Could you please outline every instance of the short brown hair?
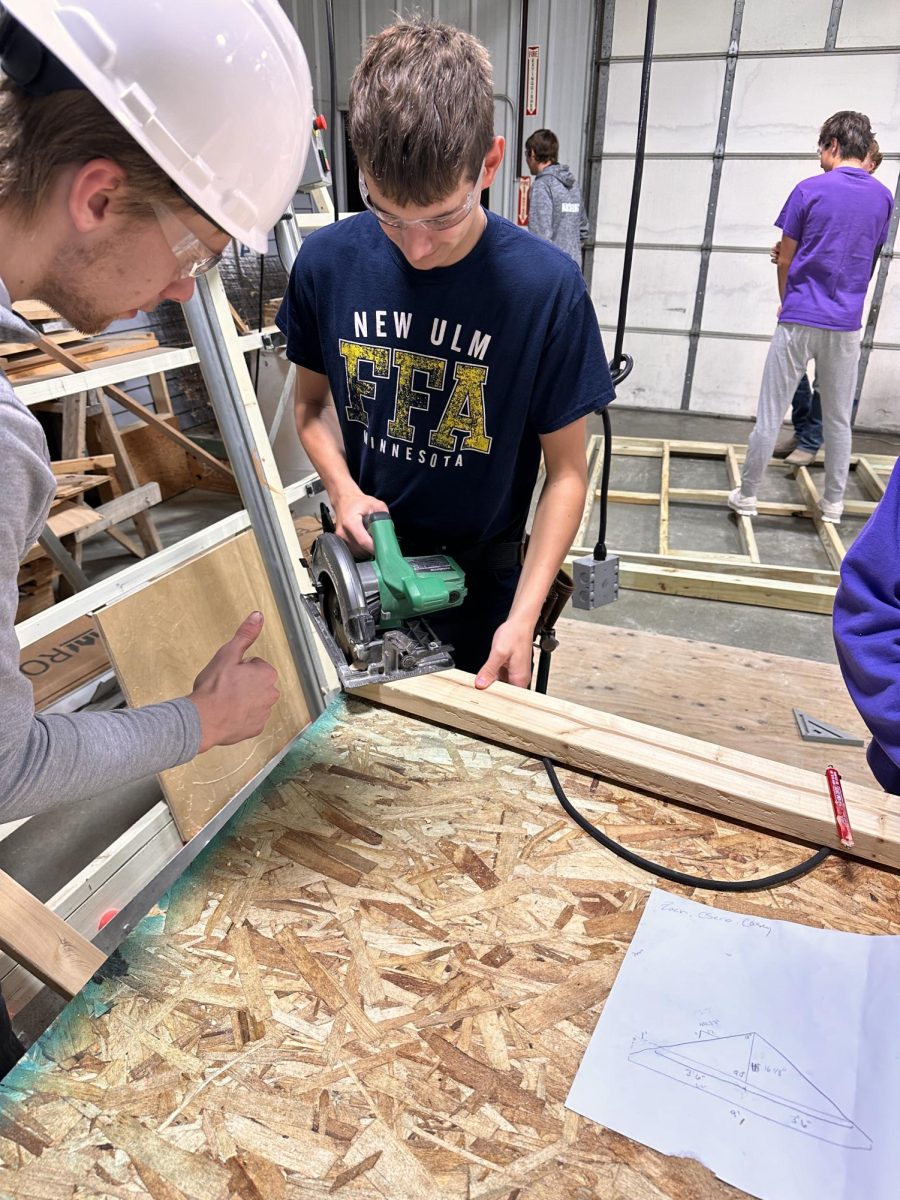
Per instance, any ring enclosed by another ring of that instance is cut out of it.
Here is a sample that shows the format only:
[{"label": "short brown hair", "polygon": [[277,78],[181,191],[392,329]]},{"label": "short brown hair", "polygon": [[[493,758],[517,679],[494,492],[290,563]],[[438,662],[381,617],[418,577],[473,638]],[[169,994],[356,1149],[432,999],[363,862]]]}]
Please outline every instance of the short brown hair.
[{"label": "short brown hair", "polygon": [[32,218],[46,197],[58,170],[73,163],[82,164],[98,158],[113,160],[125,171],[129,185],[122,195],[122,210],[142,215],[150,213],[153,199],[172,201],[176,195],[172,182],[90,92],[72,89],[56,92],[41,98],[31,98],[8,79],[0,82],[0,207],[10,208],[26,220]]},{"label": "short brown hair", "polygon": [[876,171],[883,161],[883,155],[877,140],[873,138],[869,146],[866,157],[873,163],[872,172]]},{"label": "short brown hair", "polygon": [[873,135],[869,118],[865,114],[849,110],[843,110],[834,114],[824,122],[819,134],[819,147],[827,147],[833,139],[837,141],[839,154],[842,159],[852,158],[862,160],[866,157]]},{"label": "short brown hair", "polygon": [[348,118],[350,140],[360,167],[375,179],[381,192],[398,204],[430,205],[452,194],[462,179],[476,181],[494,136],[493,74],[487,49],[472,35],[446,24],[413,18],[396,23],[369,39],[364,56],[354,72],[350,88]]},{"label": "short brown hair", "polygon": [[557,136],[550,129],[539,129],[532,133],[525,142],[526,152],[531,151],[538,162],[545,162],[554,163],[558,162],[559,144]]}]

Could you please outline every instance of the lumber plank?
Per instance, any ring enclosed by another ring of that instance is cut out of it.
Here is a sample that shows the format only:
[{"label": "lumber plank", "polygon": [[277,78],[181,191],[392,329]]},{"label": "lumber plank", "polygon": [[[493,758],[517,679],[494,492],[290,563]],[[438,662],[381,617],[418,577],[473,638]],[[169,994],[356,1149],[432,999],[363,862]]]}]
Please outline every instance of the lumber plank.
[{"label": "lumber plank", "polygon": [[96,470],[104,470],[115,466],[115,456],[111,454],[98,454],[83,457],[51,462],[51,469],[55,475],[61,475],[76,474]]},{"label": "lumber plank", "polygon": [[801,467],[797,470],[796,478],[806,501],[807,506],[827,556],[835,570],[839,571],[845,554],[845,548],[835,525],[823,520],[819,506],[819,496],[818,491],[806,467]]},{"label": "lumber plank", "polygon": [[105,955],[8,875],[0,870],[0,948],[56,992],[69,1000],[105,962]]},{"label": "lumber plank", "polygon": [[[65,353],[80,364],[82,371],[108,360],[113,360],[131,354],[137,354],[158,348],[158,340],[153,334],[142,335],[112,335],[102,339],[89,340],[66,348]],[[32,355],[16,357],[10,361],[6,371],[16,386],[54,377],[59,372],[59,361],[56,354],[46,349],[44,338],[34,344],[43,351]]]},{"label": "lumber plank", "polygon": [[[105,435],[113,449],[116,461],[115,474],[121,488],[124,492],[136,490],[140,485],[108,400],[103,391],[97,390],[96,396],[101,412],[101,419]],[[148,512],[142,511],[134,515],[135,524],[142,543],[146,551],[151,554],[158,552],[164,547],[154,521]],[[120,531],[114,531],[121,537],[128,537]]]},{"label": "lumber plank", "polygon": [[[635,561],[636,556],[620,556],[619,585],[627,589],[672,595],[721,600],[728,602],[758,605],[763,607],[828,614],[833,611],[835,587],[751,575],[743,573],[733,574],[709,568],[711,564],[696,563],[700,569]],[[583,549],[577,548],[565,561],[570,561],[584,553]]]},{"label": "lumber plank", "polygon": [[[836,588],[840,579],[838,571],[826,569],[795,567],[764,563],[751,563],[745,556],[731,555],[721,555],[699,551],[670,551],[668,556],[661,556],[654,553],[620,549],[615,549],[618,555],[629,562],[688,570],[708,571],[764,580],[777,580],[808,585]],[[577,546],[573,552],[580,552]]]},{"label": "lumber plank", "polygon": [[670,442],[664,441],[662,447],[660,485],[658,536],[658,549],[660,554],[664,555],[668,552],[669,544],[669,493],[670,471]]},{"label": "lumber plank", "polygon": [[[725,507],[729,492],[721,489],[669,488],[669,504],[683,503],[688,504],[709,504]],[[799,499],[795,502],[759,500],[757,504],[759,516],[811,516],[804,502]],[[614,491],[609,492],[609,503],[626,503],[656,506],[660,499],[659,493],[622,490]],[[847,515],[868,516],[874,511],[875,501],[845,499],[844,510]],[[600,493],[598,488],[594,493],[595,499],[599,499]]]},{"label": "lumber plank", "polygon": [[872,466],[867,457],[860,455],[855,468],[856,474],[865,489],[876,503],[883,497],[886,488],[886,484]]},{"label": "lumber plank", "polygon": [[64,475],[56,474],[57,484],[54,505],[67,500],[73,500],[89,491],[109,483],[110,477],[105,475],[89,474],[76,474]]},{"label": "lumber plank", "polygon": [[[738,528],[739,535],[744,553],[755,563],[761,561],[752,524],[752,520],[748,515],[735,514]],[[727,471],[730,485],[732,489],[740,486],[741,478],[734,445],[728,445],[725,450]]]},{"label": "lumber plank", "polygon": [[140,486],[99,506],[93,510],[99,520],[84,528],[75,532],[75,543],[81,542],[102,532],[109,532],[112,526],[138,514],[161,501],[161,493],[158,483],[153,482]]},{"label": "lumber plank", "polygon": [[[456,670],[360,689],[358,694],[379,704],[539,756],[547,756],[570,767],[588,771],[625,786],[646,789],[659,796],[810,843],[840,849],[825,777],[679,734],[503,684],[481,691],[474,689],[474,676]],[[848,782],[844,789],[855,840],[852,856],[900,868],[900,797]]]},{"label": "lumber plank", "polygon": [[13,310],[29,322],[57,320],[61,320],[60,315],[47,305],[40,301],[32,300],[16,300],[12,306]]},{"label": "lumber plank", "polygon": [[47,523],[51,531],[59,538],[67,537],[98,523],[101,518],[96,515],[96,511],[86,505],[64,501],[50,513]]},{"label": "lumber plank", "polygon": [[[611,489],[608,493],[608,500],[610,504],[617,503],[657,506],[660,502],[660,493],[656,493],[625,490],[617,490]],[[595,489],[593,497],[599,501],[601,494],[600,489]]]},{"label": "lumber plank", "polygon": [[[0,358],[6,359],[21,355],[33,355],[35,351],[35,342],[1,342],[0,347]],[[86,335],[78,331],[70,329],[68,330],[56,331],[46,335],[50,339],[58,345],[64,345],[86,341]]]}]

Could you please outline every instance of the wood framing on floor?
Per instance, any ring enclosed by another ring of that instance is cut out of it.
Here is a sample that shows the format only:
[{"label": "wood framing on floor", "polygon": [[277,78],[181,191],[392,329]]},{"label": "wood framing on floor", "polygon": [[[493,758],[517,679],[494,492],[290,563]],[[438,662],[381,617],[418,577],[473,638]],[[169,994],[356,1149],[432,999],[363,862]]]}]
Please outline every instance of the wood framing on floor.
[{"label": "wood framing on floor", "polygon": [[[660,483],[658,491],[610,489],[609,503],[657,507],[659,516],[656,554],[617,544],[614,530],[607,542],[620,557],[620,584],[625,588],[818,613],[830,613],[845,549],[838,526],[821,520],[818,491],[809,470],[803,466],[795,471],[797,501],[760,501],[757,508],[761,517],[802,517],[813,521],[831,570],[804,569],[787,564],[762,562],[752,518],[733,514],[727,505],[729,489],[681,488],[670,486],[672,459],[721,459],[731,489],[738,485],[747,447],[725,443],[630,437],[613,437],[613,459],[627,457],[660,459]],[[741,554],[717,554],[699,550],[674,548],[671,544],[672,509],[679,505],[709,505],[735,520],[742,550]],[[844,509],[846,516],[867,517],[880,499],[896,460],[888,455],[851,455],[851,469],[868,499],[846,499]],[[570,555],[576,557],[592,552],[591,523],[599,493],[602,468],[603,437],[595,434],[588,445],[589,487],[581,522]],[[774,460],[772,464],[784,469],[783,460]]]}]

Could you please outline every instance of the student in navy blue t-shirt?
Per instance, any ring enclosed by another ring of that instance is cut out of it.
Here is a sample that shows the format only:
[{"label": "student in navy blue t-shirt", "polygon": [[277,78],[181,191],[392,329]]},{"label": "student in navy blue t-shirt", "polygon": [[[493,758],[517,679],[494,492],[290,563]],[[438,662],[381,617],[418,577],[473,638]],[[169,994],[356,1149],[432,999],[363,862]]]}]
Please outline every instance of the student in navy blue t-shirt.
[{"label": "student in navy blue t-shirt", "polygon": [[[489,56],[477,38],[447,25],[415,19],[396,24],[371,39],[350,85],[349,126],[367,212],[331,225],[303,242],[277,322],[287,338],[287,355],[298,366],[295,410],[299,437],[329,492],[339,533],[359,557],[373,552],[362,518],[370,512],[390,510],[405,553],[432,553],[445,549],[461,561],[470,591],[463,606],[430,619],[438,635],[454,644],[456,665],[477,673],[476,686],[487,687],[496,678],[527,687],[530,677],[534,629],[544,600],[579,524],[586,494],[585,432],[587,415],[606,406],[614,395],[594,310],[578,266],[564,253],[480,206],[480,192],[495,180],[505,145],[493,132],[493,88]],[[536,508],[524,567],[520,550],[542,451],[547,476]]]}]

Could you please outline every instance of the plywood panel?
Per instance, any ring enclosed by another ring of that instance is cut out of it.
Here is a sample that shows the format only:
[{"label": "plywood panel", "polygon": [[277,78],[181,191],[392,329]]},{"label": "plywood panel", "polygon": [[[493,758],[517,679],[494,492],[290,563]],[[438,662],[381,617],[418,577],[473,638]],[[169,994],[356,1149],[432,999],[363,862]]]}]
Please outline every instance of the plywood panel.
[{"label": "plywood panel", "polygon": [[255,740],[213,749],[189,763],[162,773],[160,779],[182,837],[187,841],[310,722],[288,645],[252,530],[246,531],[97,614],[96,619],[129,704],[139,706],[190,693],[194,677],[249,613],[258,608],[265,616],[265,629],[250,653],[268,660],[278,671],[281,696],[262,735]]},{"label": "plywood panel", "polygon": [[[837,665],[565,618],[556,623],[560,644],[553,657],[549,693],[559,698],[787,764],[822,773],[832,762],[845,778],[868,787],[876,785],[862,748],[806,742],[800,737],[792,711],[795,707],[867,741],[871,737],[851,700]],[[653,664],[652,670],[635,670],[635,663]]]},{"label": "plywood panel", "polygon": [[[344,699],[303,737],[273,779],[125,943],[114,972],[87,988],[0,1088],[0,1195],[29,1200],[95,1196],[259,1200],[333,1196],[373,1200],[578,1200],[738,1200],[739,1194],[693,1160],[665,1157],[564,1110],[565,1095],[625,953],[653,880],[600,848],[565,818],[533,757]],[[575,804],[617,838],[674,866],[735,878],[787,868],[805,849],[566,770],[562,780]],[[715,897],[718,908],[865,933],[900,933],[900,876],[836,857],[813,874],[772,894]]]}]

